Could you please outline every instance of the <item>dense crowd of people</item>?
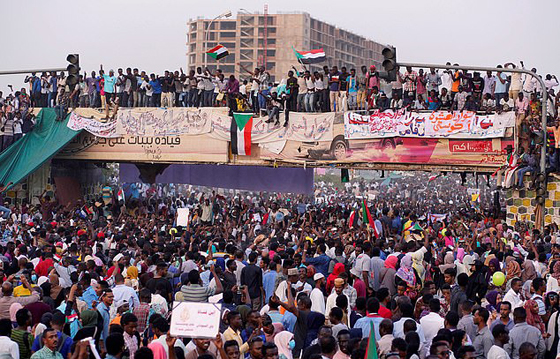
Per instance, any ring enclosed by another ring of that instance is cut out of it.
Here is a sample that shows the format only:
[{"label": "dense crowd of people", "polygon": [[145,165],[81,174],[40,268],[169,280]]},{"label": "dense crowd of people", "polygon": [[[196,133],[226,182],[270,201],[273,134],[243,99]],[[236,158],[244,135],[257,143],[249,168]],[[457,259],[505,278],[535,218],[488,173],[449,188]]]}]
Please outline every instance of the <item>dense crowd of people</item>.
[{"label": "dense crowd of people", "polygon": [[[504,224],[504,213],[496,209],[494,192],[480,182],[480,199],[474,202],[466,189],[476,187],[477,179],[450,175],[432,179],[422,173],[376,181],[360,180],[347,184],[318,183],[312,196],[207,190],[182,186],[127,185],[125,201],[116,199],[117,187],[108,185],[95,197],[65,206],[43,192],[37,204],[6,205],[0,221],[0,254],[2,290],[0,302],[0,354],[3,358],[26,359],[94,357],[149,359],[294,359],[359,359],[368,358],[478,358],[556,358],[558,351],[560,257],[557,224],[538,230],[519,220],[514,227]],[[174,302],[212,302],[221,305],[220,330],[215,338],[177,338],[169,334]],[[180,208],[191,209],[187,226],[176,225]]]},{"label": "dense crowd of people", "polygon": [[[407,109],[415,111],[438,110],[477,111],[483,113],[515,111],[516,117],[515,136],[517,140],[514,155],[517,159],[511,166],[521,165],[535,174],[531,153],[536,154],[542,145],[541,102],[543,90],[549,93],[547,130],[550,141],[546,144],[551,149],[550,172],[560,171],[560,125],[557,121],[559,98],[555,91],[558,84],[557,76],[548,74],[544,78],[545,90],[533,76],[502,72],[481,74],[477,72],[428,69],[398,71],[396,80],[388,84],[375,66],[361,66],[360,70],[325,66],[321,72],[293,68],[280,82],[273,82],[265,68],[256,68],[254,72],[242,67],[243,77],[239,80],[233,75],[228,76],[221,71],[197,68],[186,73],[179,71],[166,71],[161,75],[130,68],[106,71],[101,64],[99,71],[81,75],[76,85],[67,84],[64,72],[32,74],[24,79],[28,86],[4,96],[0,91],[0,150],[4,150],[32,129],[34,120],[27,110],[32,107],[54,107],[62,120],[71,108],[82,107],[105,108],[108,118],[110,107],[115,114],[119,107],[198,107],[227,106],[233,111],[250,112],[269,115],[269,121],[280,122],[280,113],[292,111],[306,112],[377,111]],[[519,65],[508,63],[503,66],[504,70],[524,66],[522,61]],[[519,185],[519,179],[503,186]],[[516,152],[521,146],[523,153]]]},{"label": "dense crowd of people", "polygon": [[[364,66],[358,69],[325,65],[321,71],[313,71],[306,68],[290,70],[280,81],[272,82],[270,74],[263,66],[252,71],[242,67],[243,77],[237,80],[234,75],[226,75],[219,69],[211,70],[199,67],[186,73],[179,71],[166,71],[161,75],[131,68],[105,71],[101,65],[98,73],[94,71],[80,75],[78,85],[67,85],[64,72],[34,73],[24,79],[28,86],[8,96],[15,97],[22,96],[28,99],[33,107],[52,107],[64,103],[71,107],[104,107],[117,99],[120,107],[200,107],[225,106],[231,102],[251,108],[257,115],[271,107],[272,93],[289,111],[314,112],[411,108],[417,110],[449,109],[492,112],[496,110],[514,110],[531,115],[531,111],[537,111],[531,104],[541,97],[542,90],[538,81],[531,76],[503,72],[471,73],[467,70],[430,70],[406,68],[404,72],[398,70],[396,81],[389,83],[381,76],[376,66]],[[555,89],[559,84],[555,75],[546,74],[544,81],[551,96],[551,114],[557,113]],[[516,67],[512,62],[503,66],[505,70]],[[524,67],[523,61],[517,67]]]}]

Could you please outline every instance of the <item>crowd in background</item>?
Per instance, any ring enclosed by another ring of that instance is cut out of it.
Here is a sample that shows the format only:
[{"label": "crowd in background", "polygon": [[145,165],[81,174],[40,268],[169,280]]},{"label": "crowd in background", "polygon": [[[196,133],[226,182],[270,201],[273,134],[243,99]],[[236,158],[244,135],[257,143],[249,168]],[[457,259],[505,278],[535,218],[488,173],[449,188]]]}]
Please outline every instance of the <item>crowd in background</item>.
[{"label": "crowd in background", "polygon": [[[319,181],[312,196],[208,190],[183,186],[155,186],[132,184],[125,189],[125,198],[117,199],[118,187],[107,184],[96,197],[67,204],[58,203],[51,193],[43,193],[34,204],[9,205],[0,220],[0,253],[2,292],[0,299],[0,354],[4,358],[85,358],[94,355],[93,348],[104,358],[167,359],[320,359],[374,359],[372,344],[379,359],[556,358],[558,351],[560,256],[557,224],[538,230],[519,220],[514,226],[505,225],[503,212],[495,210],[494,194],[475,178],[452,175],[434,178],[422,173],[379,180],[360,180],[340,185]],[[220,333],[214,338],[176,338],[169,333],[174,302],[215,302],[221,306]],[[177,216],[180,208],[191,209],[187,226],[177,226]],[[480,202],[474,201],[466,189],[480,187]]]}]

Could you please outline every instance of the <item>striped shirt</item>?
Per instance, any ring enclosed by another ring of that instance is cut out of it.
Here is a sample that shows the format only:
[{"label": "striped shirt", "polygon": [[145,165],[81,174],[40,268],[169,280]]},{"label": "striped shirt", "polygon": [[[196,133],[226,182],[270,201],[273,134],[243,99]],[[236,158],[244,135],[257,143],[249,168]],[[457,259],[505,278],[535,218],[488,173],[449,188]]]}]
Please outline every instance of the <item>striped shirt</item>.
[{"label": "striped shirt", "polygon": [[11,339],[18,344],[20,356],[20,359],[29,359],[31,356],[31,349],[33,342],[33,336],[29,333],[25,331],[17,329],[13,329],[11,335]]},{"label": "striped shirt", "polygon": [[215,288],[204,287],[198,284],[192,284],[187,286],[185,285],[182,286],[180,292],[177,293],[175,298],[177,301],[196,302],[208,302],[208,297],[215,295]]}]

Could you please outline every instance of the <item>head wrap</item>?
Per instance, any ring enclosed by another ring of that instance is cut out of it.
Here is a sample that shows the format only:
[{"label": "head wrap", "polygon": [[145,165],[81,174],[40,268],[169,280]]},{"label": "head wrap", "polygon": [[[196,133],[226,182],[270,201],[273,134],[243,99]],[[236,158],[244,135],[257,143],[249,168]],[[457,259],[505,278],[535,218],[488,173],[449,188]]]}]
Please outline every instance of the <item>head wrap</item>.
[{"label": "head wrap", "polygon": [[411,256],[407,254],[401,260],[401,265],[399,269],[397,270],[396,275],[407,283],[409,286],[414,287],[416,284],[416,279],[413,268],[412,267],[412,260]]},{"label": "head wrap", "polygon": [[556,261],[553,267],[552,276],[554,278],[560,281],[560,260],[559,260],[557,261]]},{"label": "head wrap", "polygon": [[518,277],[518,279],[521,275],[521,268],[518,262],[514,260],[510,260],[506,267],[506,282],[507,282],[512,279]]},{"label": "head wrap", "polygon": [[132,279],[138,279],[138,270],[136,266],[129,266],[126,270],[127,278]]},{"label": "head wrap", "polygon": [[294,336],[294,334],[288,331],[283,331],[279,333],[274,337],[274,343],[278,348],[278,352],[279,356],[283,356],[287,359],[291,359],[293,358],[292,351],[289,347],[289,343],[292,339]]},{"label": "head wrap", "polygon": [[526,311],[527,317],[527,322],[528,324],[537,328],[543,335],[545,332],[545,327],[544,323],[542,319],[538,313],[538,305],[536,301],[532,300],[527,300],[524,305]]},{"label": "head wrap", "polygon": [[389,256],[385,261],[385,268],[389,268],[396,269],[396,266],[398,261],[398,257],[396,256]]},{"label": "head wrap", "polygon": [[90,310],[84,310],[80,315],[82,322],[83,327],[95,327],[97,324],[98,319],[97,312],[98,311]]},{"label": "head wrap", "polygon": [[521,279],[525,281],[527,280],[531,280],[536,279],[537,275],[533,262],[529,260],[525,260],[523,263],[523,270],[521,274]]},{"label": "head wrap", "polygon": [[488,292],[485,297],[489,304],[488,305],[486,308],[487,309],[490,311],[497,310],[497,298],[499,294],[499,292],[495,290],[491,290],[493,291]]}]

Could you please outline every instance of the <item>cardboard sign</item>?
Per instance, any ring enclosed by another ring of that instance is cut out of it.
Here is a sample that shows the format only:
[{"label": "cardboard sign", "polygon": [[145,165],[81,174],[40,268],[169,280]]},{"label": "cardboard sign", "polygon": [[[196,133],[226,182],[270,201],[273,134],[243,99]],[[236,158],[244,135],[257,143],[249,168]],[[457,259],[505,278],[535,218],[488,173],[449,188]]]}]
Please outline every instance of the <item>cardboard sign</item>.
[{"label": "cardboard sign", "polygon": [[187,227],[188,225],[189,218],[189,214],[190,212],[188,208],[178,208],[177,211],[177,221],[176,225],[178,226]]},{"label": "cardboard sign", "polygon": [[221,304],[190,302],[174,302],[171,319],[170,332],[171,336],[177,337],[200,338],[215,338],[219,332],[221,315]]}]

